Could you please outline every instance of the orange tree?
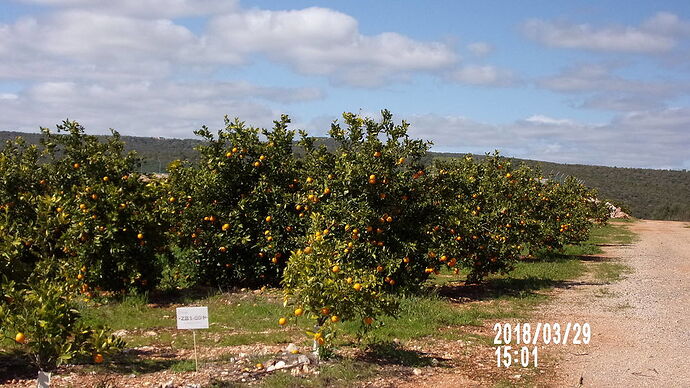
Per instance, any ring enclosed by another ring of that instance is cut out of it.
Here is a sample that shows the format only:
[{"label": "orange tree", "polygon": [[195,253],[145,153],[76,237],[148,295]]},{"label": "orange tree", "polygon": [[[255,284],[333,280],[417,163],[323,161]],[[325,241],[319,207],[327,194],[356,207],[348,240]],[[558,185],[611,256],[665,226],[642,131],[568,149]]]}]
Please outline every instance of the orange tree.
[{"label": "orange tree", "polygon": [[56,281],[50,278],[20,283],[13,282],[4,277],[0,281],[0,342],[13,344],[18,353],[27,356],[40,370],[50,371],[63,364],[88,359],[97,363],[102,362],[104,355],[122,348],[125,344],[121,339],[108,335],[108,330],[104,328],[93,328],[83,324],[80,320],[79,306],[71,296],[73,282]]},{"label": "orange tree", "polygon": [[103,140],[95,136],[86,135],[82,126],[75,122],[67,121],[58,126],[58,132],[67,132],[63,135],[55,135],[44,129],[42,143],[46,150],[46,175],[44,179],[50,197],[40,198],[38,224],[48,238],[42,248],[44,257],[60,257],[62,261],[70,263],[71,273],[81,281],[81,289],[88,297],[92,286],[110,290],[137,289],[147,289],[154,286],[160,274],[160,267],[157,255],[165,249],[165,225],[159,210],[162,200],[160,185],[155,179],[151,181],[136,172],[140,164],[139,158],[133,153],[125,153],[124,145],[117,132],[113,131],[111,136]]},{"label": "orange tree", "polygon": [[587,239],[594,223],[601,223],[606,221],[607,217],[603,204],[595,202],[597,191],[588,188],[574,178],[569,177],[560,182],[553,180],[540,179],[534,184],[536,195],[532,196],[528,202],[529,210],[534,220],[528,233],[531,250],[538,250],[542,248],[559,249],[568,244],[578,243]]},{"label": "orange tree", "polygon": [[196,164],[176,162],[169,167],[168,190],[168,212],[174,219],[171,231],[177,238],[177,244],[184,252],[178,265],[178,270],[191,269],[186,275],[191,276],[193,282],[223,285],[255,285],[275,282],[279,279],[289,252],[296,247],[296,238],[303,233],[303,221],[294,210],[294,194],[300,187],[297,172],[299,162],[292,151],[294,131],[288,130],[289,117],[283,116],[270,131],[246,126],[238,120],[230,121],[226,116],[226,127],[215,136],[205,127],[195,132],[205,142],[197,148],[201,160]]},{"label": "orange tree", "polygon": [[514,167],[510,161],[495,154],[489,155],[479,161],[470,156],[461,159],[436,161],[433,187],[435,191],[440,211],[439,216],[430,230],[434,244],[434,250],[431,254],[437,261],[436,266],[463,268],[469,272],[467,278],[467,282],[477,282],[490,273],[510,271],[525,247],[528,225],[532,223],[530,210],[525,201],[535,187],[533,170],[525,166]]},{"label": "orange tree", "polygon": [[[299,248],[290,256],[283,278],[286,306],[291,305],[295,316],[308,316],[318,327],[311,335],[321,344],[334,332],[334,324],[343,321],[359,321],[366,329],[379,314],[395,315],[397,306],[394,296],[403,292],[417,290],[428,275],[426,220],[435,210],[428,198],[427,176],[420,161],[430,145],[420,140],[409,139],[407,133],[408,123],[394,124],[390,113],[383,110],[381,122],[344,113],[345,128],[334,122],[330,131],[331,150],[324,146],[316,147],[313,139],[303,139],[300,143],[304,150],[301,186],[293,211],[301,218],[308,219],[307,233],[299,241]],[[288,318],[281,318],[280,324],[288,323]]]},{"label": "orange tree", "polygon": [[37,146],[28,144],[20,138],[6,142],[0,153],[0,272],[11,279],[16,280],[24,279],[30,275],[40,256],[36,255],[32,247],[35,239],[34,223],[37,217],[36,203],[35,198],[46,191],[46,180],[42,178],[45,174],[40,163],[41,151]]},{"label": "orange tree", "polygon": [[0,240],[3,272],[11,279],[20,280],[48,277],[63,277],[79,279],[81,291],[90,296],[93,287],[114,290],[129,288],[147,288],[154,285],[158,275],[156,254],[163,245],[163,229],[157,210],[158,195],[155,185],[141,181],[136,173],[138,159],[132,154],[124,154],[123,144],[116,132],[106,140],[84,134],[84,129],[76,122],[65,121],[57,130],[66,134],[53,134],[44,128],[40,146],[28,145],[18,141],[8,143],[0,155],[0,169],[3,173],[0,188],[3,216],[0,226]]}]

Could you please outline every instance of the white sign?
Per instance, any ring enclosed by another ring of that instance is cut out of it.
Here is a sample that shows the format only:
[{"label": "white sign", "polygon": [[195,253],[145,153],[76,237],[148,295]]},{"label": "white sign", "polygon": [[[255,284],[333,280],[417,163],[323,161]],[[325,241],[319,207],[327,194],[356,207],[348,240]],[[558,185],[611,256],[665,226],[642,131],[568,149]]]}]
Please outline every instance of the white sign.
[{"label": "white sign", "polygon": [[177,329],[209,329],[208,311],[208,307],[182,307],[176,309],[177,323]]}]

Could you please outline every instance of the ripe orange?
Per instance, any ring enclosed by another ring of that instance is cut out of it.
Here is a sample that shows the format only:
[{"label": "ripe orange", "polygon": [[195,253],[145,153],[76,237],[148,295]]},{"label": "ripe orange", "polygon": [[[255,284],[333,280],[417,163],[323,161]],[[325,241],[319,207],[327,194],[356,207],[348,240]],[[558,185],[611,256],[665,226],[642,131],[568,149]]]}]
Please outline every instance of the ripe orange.
[{"label": "ripe orange", "polygon": [[286,324],[287,323],[287,319],[285,317],[281,317],[278,321],[278,324],[282,326]]},{"label": "ripe orange", "polygon": [[308,246],[308,247],[305,248],[304,251],[305,254],[309,254],[312,253],[313,249],[312,248]]},{"label": "ripe orange", "polygon": [[373,322],[373,318],[371,317],[366,317],[363,319],[363,323],[367,325],[371,325]]},{"label": "ripe orange", "polygon": [[331,192],[330,188],[326,187],[324,190],[324,194],[327,195],[331,193]]},{"label": "ripe orange", "polygon": [[306,178],[306,183],[308,183],[308,184],[313,182],[314,181],[313,178],[309,177]]},{"label": "ripe orange", "polygon": [[230,225],[227,223],[223,225],[222,228],[223,231],[226,231],[230,229]]},{"label": "ripe orange", "polygon": [[266,159],[266,156],[264,155],[260,155],[259,160],[263,161],[264,160]]},{"label": "ripe orange", "polygon": [[24,334],[22,332],[18,332],[15,337],[15,340],[17,343],[24,344],[26,343],[26,339]]},{"label": "ripe orange", "polygon": [[336,323],[340,321],[340,320],[339,316],[335,315],[334,315],[332,316],[331,316],[330,320],[332,321],[330,322]]},{"label": "ripe orange", "polygon": [[99,353],[95,354],[94,353],[93,359],[94,363],[99,364],[103,363],[104,359],[103,355]]},{"label": "ripe orange", "polygon": [[362,289],[362,285],[359,283],[355,283],[353,286],[353,287],[356,291],[360,291]]},{"label": "ripe orange", "polygon": [[331,308],[325,307],[321,309],[321,313],[324,315],[329,315],[331,311],[330,309]]},{"label": "ripe orange", "polygon": [[108,182],[109,181],[109,177],[107,176],[105,176],[101,179],[105,182]]},{"label": "ripe orange", "polygon": [[377,272],[383,272],[384,268],[384,267],[380,265],[376,267]]},{"label": "ripe orange", "polygon": [[340,267],[338,265],[334,265],[331,270],[332,270],[333,273],[337,273],[340,272]]},{"label": "ripe orange", "polygon": [[231,153],[233,152],[228,152],[225,154],[227,158],[231,158],[233,154]]},{"label": "ripe orange", "polygon": [[171,203],[172,203],[176,201],[176,198],[175,197],[171,197],[167,200]]},{"label": "ripe orange", "polygon": [[261,162],[257,161],[253,163],[254,168],[255,167],[259,167],[261,166]]},{"label": "ripe orange", "polygon": [[138,233],[137,235],[137,239],[142,240],[144,239],[144,234],[142,233]]},{"label": "ripe orange", "polygon": [[219,246],[219,250],[221,253],[225,253],[227,252],[227,248],[223,246],[221,246],[220,248]]},{"label": "ripe orange", "polygon": [[403,260],[404,263],[410,263],[410,258],[408,257],[404,257]]},{"label": "ripe orange", "polygon": [[296,310],[295,308],[294,314],[295,316],[299,316],[303,315],[303,311],[304,312],[302,308],[297,308]]},{"label": "ripe orange", "polygon": [[377,157],[381,157],[381,155],[382,155],[380,151],[376,151],[373,156],[379,158]]}]

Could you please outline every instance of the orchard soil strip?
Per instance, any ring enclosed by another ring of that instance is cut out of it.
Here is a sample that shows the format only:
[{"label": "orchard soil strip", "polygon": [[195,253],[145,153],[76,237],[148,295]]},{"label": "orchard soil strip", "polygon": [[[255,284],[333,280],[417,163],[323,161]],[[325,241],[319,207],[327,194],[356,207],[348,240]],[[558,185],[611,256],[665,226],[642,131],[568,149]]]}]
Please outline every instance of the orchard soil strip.
[{"label": "orchard soil strip", "polygon": [[589,322],[592,328],[592,340],[588,346],[571,345],[558,348],[551,347],[546,351],[558,353],[559,359],[553,385],[561,387],[601,387],[642,386],[687,387],[690,382],[690,372],[687,361],[687,352],[690,347],[690,231],[686,223],[665,221],[639,221],[628,226],[638,235],[638,240],[629,246],[604,246],[605,254],[597,259],[621,263],[631,268],[632,272],[623,275],[622,280],[608,284],[595,280],[587,279],[568,289],[560,289],[555,299],[542,308],[539,319],[545,322]]}]

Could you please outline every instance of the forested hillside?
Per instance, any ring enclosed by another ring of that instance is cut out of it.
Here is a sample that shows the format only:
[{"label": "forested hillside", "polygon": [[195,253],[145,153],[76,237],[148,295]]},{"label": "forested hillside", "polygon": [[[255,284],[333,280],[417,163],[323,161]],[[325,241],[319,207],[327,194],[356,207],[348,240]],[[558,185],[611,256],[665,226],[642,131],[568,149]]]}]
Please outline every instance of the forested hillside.
[{"label": "forested hillside", "polygon": [[[574,164],[564,164],[527,160],[521,160],[532,166],[539,166],[546,176],[558,177],[573,176],[579,178],[587,185],[598,190],[601,198],[610,200],[639,218],[690,221],[690,172],[688,171],[609,167]],[[123,136],[127,149],[137,151],[143,158],[141,170],[145,172],[163,172],[171,161],[178,159],[196,159],[195,145],[200,144],[200,140]],[[0,140],[6,140],[21,135],[29,142],[37,142],[40,134],[0,131]],[[442,157],[459,157],[463,154],[447,153],[431,153],[429,158]]]}]

